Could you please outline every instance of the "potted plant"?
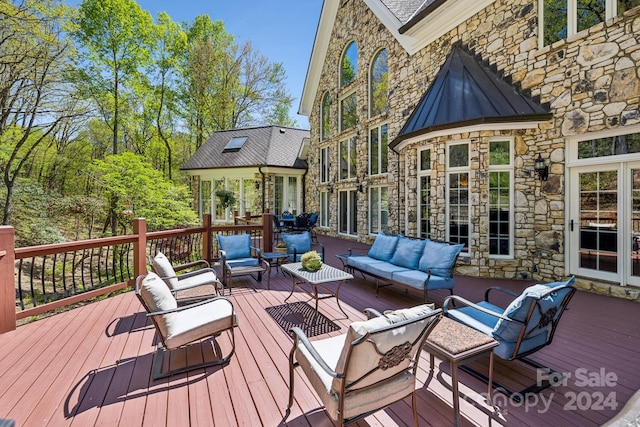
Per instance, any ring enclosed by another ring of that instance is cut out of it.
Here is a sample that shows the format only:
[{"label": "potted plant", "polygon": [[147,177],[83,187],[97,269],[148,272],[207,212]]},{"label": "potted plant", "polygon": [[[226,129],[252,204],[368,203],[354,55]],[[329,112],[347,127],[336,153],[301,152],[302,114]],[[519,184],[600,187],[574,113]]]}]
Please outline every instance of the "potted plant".
[{"label": "potted plant", "polygon": [[283,241],[281,241],[277,243],[275,247],[275,251],[278,252],[284,253],[286,254],[288,249],[286,243]]},{"label": "potted plant", "polygon": [[234,206],[236,204],[236,200],[235,196],[233,192],[228,190],[218,190],[214,193],[218,199],[220,206],[224,209]]}]

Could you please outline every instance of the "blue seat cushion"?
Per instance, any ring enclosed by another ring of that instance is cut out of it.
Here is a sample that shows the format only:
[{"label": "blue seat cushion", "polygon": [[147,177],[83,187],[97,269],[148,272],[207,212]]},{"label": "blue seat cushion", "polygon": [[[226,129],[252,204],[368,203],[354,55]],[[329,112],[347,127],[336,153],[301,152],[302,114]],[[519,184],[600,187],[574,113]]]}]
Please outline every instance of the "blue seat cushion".
[{"label": "blue seat cushion", "polygon": [[287,250],[288,254],[293,254],[295,250],[297,254],[303,254],[306,252],[311,251],[312,242],[311,241],[311,234],[307,231],[300,233],[282,233],[281,237],[287,246]]},{"label": "blue seat cushion", "polygon": [[221,249],[225,251],[227,259],[228,260],[251,257],[251,243],[249,234],[241,234],[237,235],[229,235],[227,236],[217,235],[218,243]]},{"label": "blue seat cushion", "polygon": [[424,290],[424,283],[429,278],[427,285],[427,290],[442,289],[453,289],[454,283],[454,279],[431,275],[431,278],[426,272],[419,270],[411,270],[394,272],[392,278],[395,281],[413,287],[417,289]]},{"label": "blue seat cushion", "polygon": [[379,277],[384,279],[393,280],[393,274],[399,272],[406,271],[410,270],[408,268],[400,266],[387,262],[379,262],[377,263],[371,263],[366,266],[366,271],[371,274]]},{"label": "blue seat cushion", "polygon": [[377,263],[381,263],[385,262],[368,256],[360,255],[353,255],[348,257],[347,258],[347,265],[349,266],[366,272],[369,264]]},{"label": "blue seat cushion", "polygon": [[444,243],[440,243],[427,239],[424,245],[424,250],[418,262],[418,269],[431,272],[431,274],[443,277],[450,277],[451,272],[456,258],[464,246],[464,244],[459,244],[451,245]]},{"label": "blue seat cushion", "polygon": [[251,257],[247,257],[245,258],[239,258],[231,260],[227,260],[226,264],[230,267],[233,268],[241,266],[255,266],[259,265],[259,261],[257,258]]},{"label": "blue seat cushion", "polygon": [[415,240],[404,237],[400,237],[393,255],[389,262],[396,265],[412,269],[416,269],[418,266],[418,262],[423,254],[425,241],[423,240]]},{"label": "blue seat cushion", "polygon": [[[451,318],[488,335],[493,336],[493,332],[496,324],[500,319],[498,317],[482,312],[471,306],[465,306],[458,309],[448,310],[447,313],[447,317]],[[503,314],[503,309],[486,301],[483,301],[476,304],[482,307],[497,314]]]},{"label": "blue seat cushion", "polygon": [[388,261],[392,258],[396,248],[399,238],[398,236],[390,236],[383,233],[379,232],[373,244],[367,253],[369,257],[383,261]]}]

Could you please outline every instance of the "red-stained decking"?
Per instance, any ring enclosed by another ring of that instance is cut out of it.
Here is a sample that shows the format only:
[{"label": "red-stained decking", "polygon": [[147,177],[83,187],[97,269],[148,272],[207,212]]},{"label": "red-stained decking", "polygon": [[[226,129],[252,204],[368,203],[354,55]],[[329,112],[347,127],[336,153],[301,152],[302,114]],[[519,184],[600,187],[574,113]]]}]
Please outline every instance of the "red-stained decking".
[{"label": "red-stained decking", "polygon": [[[266,307],[281,304],[291,289],[290,279],[273,270],[270,291],[261,286],[254,292],[247,277],[236,277],[231,298],[238,313],[240,325],[236,330],[236,353],[228,365],[190,372],[155,382],[149,380],[154,347],[154,331],[132,291],[20,327],[15,331],[0,335],[0,418],[14,419],[17,426],[103,425],[108,426],[275,426],[282,425],[319,426],[332,424],[305,380],[298,372],[294,407],[290,415],[284,419],[288,395],[288,354],[292,341],[265,311]],[[579,291],[573,299],[560,324],[553,344],[531,357],[569,375],[565,383],[516,403],[495,393],[503,414],[493,417],[483,398],[486,386],[464,372],[460,373],[460,391],[469,398],[461,403],[463,425],[517,425],[582,426],[599,425],[616,414],[640,385],[640,371],[636,368],[640,347],[640,306],[636,303]],[[341,290],[340,299],[350,318],[346,320],[331,299],[320,301],[320,310],[345,330],[353,319],[365,319],[361,309],[371,307],[382,310],[420,304],[420,296],[392,288],[384,288],[376,299],[373,283],[358,276]],[[419,371],[418,406],[421,426],[453,425],[449,369],[447,364],[436,360],[436,371],[429,373],[429,355],[424,352]],[[525,365],[497,360],[493,378],[518,390],[536,381],[536,371]],[[496,281],[457,276],[455,293],[472,300],[481,300],[485,287],[497,284],[516,290],[524,288],[530,282]],[[361,421],[357,425],[411,425],[410,402],[402,401]],[[320,236],[327,249],[327,261],[334,266],[341,266],[335,255],[356,244]],[[173,352],[173,363],[207,357],[206,346],[204,355],[198,348]],[[438,290],[429,297],[440,306],[447,293]],[[474,363],[481,370],[486,369],[487,358]],[[305,296],[298,292],[291,299],[305,301]]]}]

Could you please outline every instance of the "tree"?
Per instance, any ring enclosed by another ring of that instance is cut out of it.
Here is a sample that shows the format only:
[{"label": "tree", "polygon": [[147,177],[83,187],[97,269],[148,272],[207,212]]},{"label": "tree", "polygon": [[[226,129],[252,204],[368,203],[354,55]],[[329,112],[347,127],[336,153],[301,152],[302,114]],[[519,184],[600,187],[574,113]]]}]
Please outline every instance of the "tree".
[{"label": "tree", "polygon": [[115,200],[119,208],[117,218],[119,226],[123,228],[123,235],[133,217],[145,217],[150,230],[159,230],[173,228],[180,226],[197,224],[198,220],[190,205],[190,194],[186,186],[174,184],[163,177],[161,172],[155,169],[141,157],[129,152],[121,154],[108,156],[105,160],[94,160],[88,169],[93,180],[102,192],[106,190],[109,200]]},{"label": "tree", "polygon": [[[118,154],[121,103],[120,98],[124,90],[137,78],[143,67],[148,64],[153,36],[152,26],[153,22],[151,15],[147,12],[142,10],[135,0],[85,0],[79,5],[78,14],[75,20],[76,28],[73,35],[86,52],[86,60],[79,64],[79,71],[77,75],[77,82],[87,96],[93,99],[98,106],[106,123],[110,124],[112,132],[112,154]],[[112,234],[117,234],[116,223],[115,199],[111,204]]]},{"label": "tree", "polygon": [[81,115],[77,98],[65,80],[65,74],[72,49],[64,35],[64,28],[68,10],[56,0],[25,0],[16,4],[5,1],[0,3],[0,85],[0,145],[4,154],[2,161],[3,182],[6,188],[5,201],[3,212],[3,224],[10,224],[14,183],[37,148],[43,142],[50,141],[63,121]]}]

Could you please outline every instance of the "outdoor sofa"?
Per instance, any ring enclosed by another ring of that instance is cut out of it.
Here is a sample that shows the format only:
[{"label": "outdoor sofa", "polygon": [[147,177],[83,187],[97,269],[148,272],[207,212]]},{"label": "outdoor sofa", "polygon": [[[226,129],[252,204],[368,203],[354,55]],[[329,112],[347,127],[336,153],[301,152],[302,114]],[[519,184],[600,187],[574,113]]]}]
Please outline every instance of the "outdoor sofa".
[{"label": "outdoor sofa", "polygon": [[457,258],[463,248],[464,244],[452,244],[445,242],[438,242],[428,239],[414,239],[403,236],[378,233],[374,242],[366,254],[360,255],[356,254],[354,249],[349,249],[349,254],[346,258],[347,267],[353,271],[358,271],[375,279],[376,283],[376,295],[379,291],[379,288],[395,284],[423,292],[425,304],[427,300],[427,291],[439,289],[446,289],[453,295],[454,280],[453,272]]}]

